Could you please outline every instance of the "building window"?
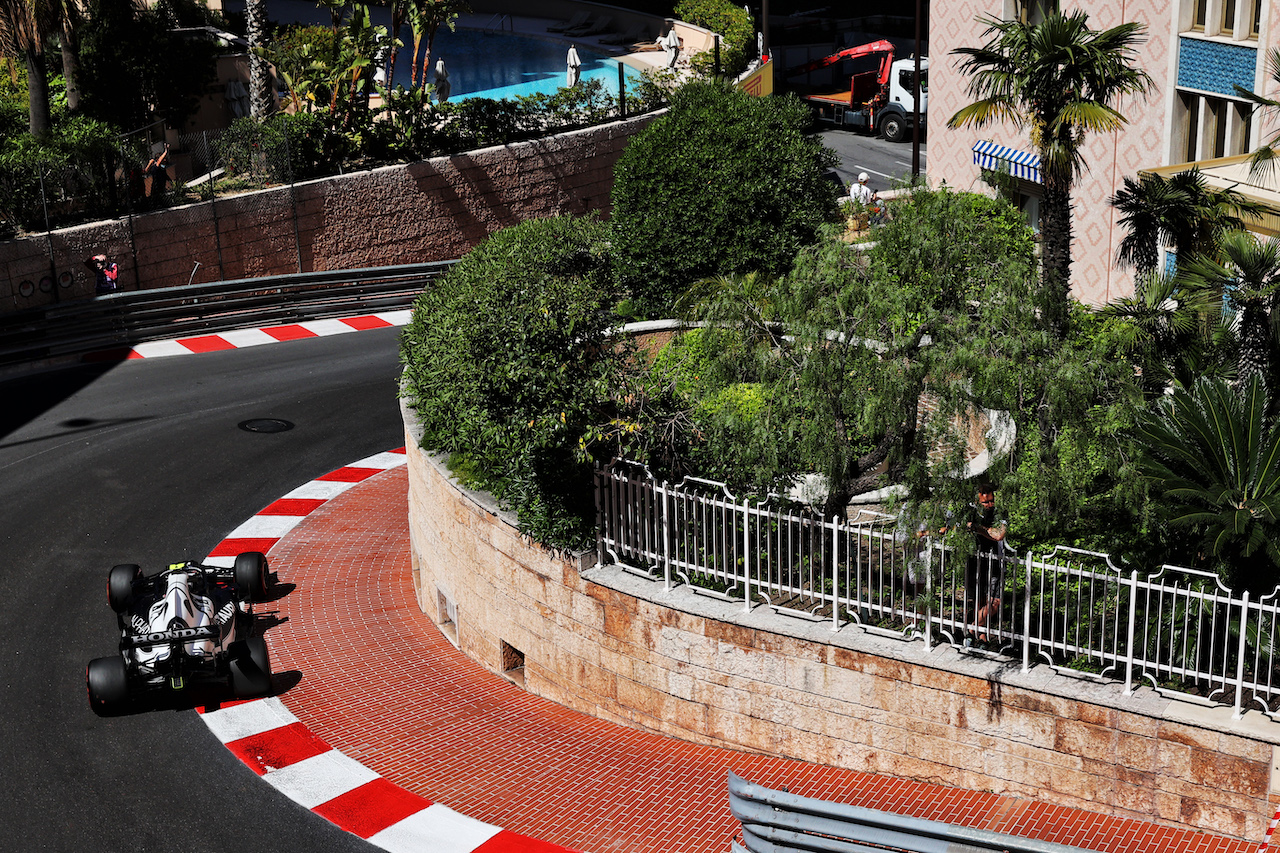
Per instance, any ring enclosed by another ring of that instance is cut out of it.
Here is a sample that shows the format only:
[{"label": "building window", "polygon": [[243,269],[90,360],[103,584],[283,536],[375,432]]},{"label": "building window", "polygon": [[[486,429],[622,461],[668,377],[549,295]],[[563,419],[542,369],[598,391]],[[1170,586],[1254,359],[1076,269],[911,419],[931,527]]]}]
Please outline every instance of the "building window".
[{"label": "building window", "polygon": [[1180,7],[1180,27],[1212,36],[1221,36],[1235,40],[1258,39],[1263,8],[1263,0],[1182,0]]},{"label": "building window", "polygon": [[1220,32],[1224,35],[1232,35],[1235,27],[1236,8],[1236,4],[1235,0],[1223,0],[1222,4],[1221,27]]},{"label": "building window", "polygon": [[1248,103],[1186,92],[1180,92],[1183,140],[1175,144],[1175,150],[1180,150],[1181,162],[1194,162],[1248,153],[1252,126],[1252,108]]},{"label": "building window", "polygon": [[1201,98],[1197,96],[1184,94],[1182,97],[1186,114],[1186,122],[1184,126],[1186,138],[1186,145],[1182,158],[1182,162],[1193,162],[1197,160],[1199,132],[1199,122]]}]

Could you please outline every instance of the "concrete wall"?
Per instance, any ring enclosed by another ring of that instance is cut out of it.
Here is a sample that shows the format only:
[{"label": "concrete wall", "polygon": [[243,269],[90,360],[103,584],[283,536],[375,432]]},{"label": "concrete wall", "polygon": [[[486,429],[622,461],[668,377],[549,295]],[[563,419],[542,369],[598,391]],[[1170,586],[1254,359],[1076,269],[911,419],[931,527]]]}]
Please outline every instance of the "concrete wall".
[{"label": "concrete wall", "polygon": [[288,273],[302,271],[358,268],[459,258],[495,230],[532,218],[609,210],[614,165],[632,135],[652,119],[646,116],[553,137],[297,184],[141,215],[128,219],[106,221],[0,244],[0,313],[93,295],[94,281],[83,260],[96,253],[104,252],[119,262],[121,289],[130,290],[184,285],[193,280],[203,282]]},{"label": "concrete wall", "polygon": [[494,672],[508,671],[523,653],[523,669],[504,673],[531,692],[591,715],[701,743],[757,751],[857,770],[1009,795],[1228,835],[1257,842],[1273,814],[1280,726],[1255,711],[1234,722],[1229,711],[1170,701],[1145,688],[1128,697],[1115,687],[1059,675],[1042,665],[1022,674],[1017,664],[871,635],[851,625],[834,634],[828,626],[700,596],[683,587],[664,594],[659,583],[550,553],[523,538],[486,495],[462,491],[434,459],[417,448],[418,433],[411,414],[406,414],[413,573],[421,607],[438,623],[450,622],[441,628],[471,657]]}]

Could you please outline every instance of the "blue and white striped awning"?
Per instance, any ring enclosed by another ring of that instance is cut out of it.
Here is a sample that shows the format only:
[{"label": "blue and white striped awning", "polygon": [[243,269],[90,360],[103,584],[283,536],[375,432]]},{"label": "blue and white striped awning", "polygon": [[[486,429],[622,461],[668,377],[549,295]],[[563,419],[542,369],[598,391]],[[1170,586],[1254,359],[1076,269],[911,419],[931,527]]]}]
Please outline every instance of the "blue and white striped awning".
[{"label": "blue and white striped awning", "polygon": [[974,164],[991,171],[1006,171],[1013,176],[1038,183],[1040,182],[1040,158],[1038,154],[1026,152],[1006,147],[990,141],[979,141],[972,147]]}]

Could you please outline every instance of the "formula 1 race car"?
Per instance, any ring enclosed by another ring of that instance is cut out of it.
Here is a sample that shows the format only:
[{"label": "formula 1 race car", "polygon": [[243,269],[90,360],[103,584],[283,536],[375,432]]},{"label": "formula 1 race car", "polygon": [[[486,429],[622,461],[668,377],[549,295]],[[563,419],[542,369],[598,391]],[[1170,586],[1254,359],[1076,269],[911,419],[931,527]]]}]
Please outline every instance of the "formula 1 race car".
[{"label": "formula 1 race car", "polygon": [[119,655],[90,660],[86,675],[89,703],[94,712],[104,716],[125,710],[133,697],[146,693],[181,691],[201,684],[230,689],[238,699],[265,695],[271,690],[271,673],[267,647],[262,636],[251,636],[253,615],[251,603],[267,599],[270,574],[265,556],[257,552],[239,553],[231,569],[188,562],[175,564],[147,578],[136,564],[113,566],[108,576],[108,602],[117,615],[120,634]]}]

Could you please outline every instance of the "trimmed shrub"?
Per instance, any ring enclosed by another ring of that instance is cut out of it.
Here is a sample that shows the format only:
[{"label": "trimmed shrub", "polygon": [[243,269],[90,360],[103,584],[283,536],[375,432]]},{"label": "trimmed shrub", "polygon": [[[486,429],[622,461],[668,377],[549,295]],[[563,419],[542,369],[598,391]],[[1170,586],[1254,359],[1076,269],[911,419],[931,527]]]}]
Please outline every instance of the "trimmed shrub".
[{"label": "trimmed shrub", "polygon": [[422,447],[450,454],[450,467],[468,485],[486,490],[518,515],[521,530],[545,545],[564,548],[584,547],[593,540],[592,466],[583,449],[583,438],[594,425],[607,419],[609,379],[626,357],[607,337],[611,329],[607,228],[592,217],[532,220],[496,233],[453,267],[445,277],[418,298],[402,343],[405,391],[424,428]]},{"label": "trimmed shrub", "polygon": [[836,163],[836,155],[805,134],[811,118],[807,107],[795,97],[753,98],[724,84],[703,82],[686,85],[673,94],[671,110],[634,138],[616,165],[611,226],[620,283],[644,314],[668,317],[676,298],[692,283],[707,276],[758,271],[768,274],[786,273],[800,248],[815,241],[820,224],[838,220],[837,189],[823,174]]}]

